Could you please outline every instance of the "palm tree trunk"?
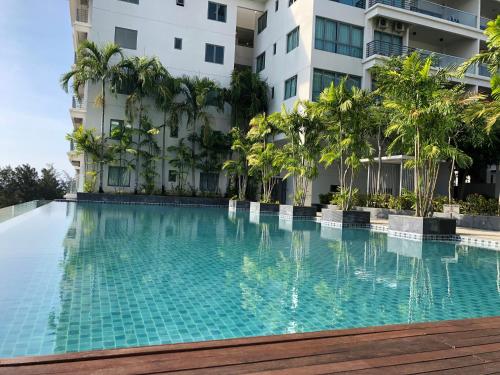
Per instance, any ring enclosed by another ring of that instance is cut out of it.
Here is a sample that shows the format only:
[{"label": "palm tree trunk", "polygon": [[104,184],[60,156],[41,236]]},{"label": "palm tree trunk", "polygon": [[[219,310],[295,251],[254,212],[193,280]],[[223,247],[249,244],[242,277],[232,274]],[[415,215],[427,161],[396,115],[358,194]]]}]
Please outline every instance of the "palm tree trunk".
[{"label": "palm tree trunk", "polygon": [[454,172],[455,161],[455,157],[453,157],[452,160],[451,168],[449,177],[448,186],[448,204],[451,204],[452,202],[452,184]]},{"label": "palm tree trunk", "polygon": [[193,135],[191,141],[191,149],[192,153],[191,158],[191,169],[192,189],[192,194],[194,197],[196,189],[195,180],[195,144],[196,128],[197,116],[195,116],[193,122]]},{"label": "palm tree trunk", "polygon": [[417,129],[416,136],[414,142],[414,146],[415,150],[414,151],[415,156],[414,164],[415,162],[414,171],[414,180],[415,202],[415,213],[417,217],[421,217],[420,210],[420,196],[419,191],[420,193],[419,180],[419,148],[418,135],[419,137],[418,127]]},{"label": "palm tree trunk", "polygon": [[380,194],[380,187],[381,173],[382,163],[381,159],[382,155],[381,132],[381,127],[379,124],[378,131],[377,141],[378,147],[378,162],[376,186],[376,194]]},{"label": "palm tree trunk", "polygon": [[167,114],[168,113],[164,112],[163,136],[162,143],[162,178],[161,176],[162,182],[162,194],[165,194],[166,191],[165,186],[165,153],[166,133],[167,126],[166,121]]},{"label": "palm tree trunk", "polygon": [[103,188],[104,170],[103,172],[104,166],[103,164],[104,162],[103,158],[104,154],[104,147],[105,137],[104,133],[105,123],[105,95],[106,97],[105,88],[105,80],[102,80],[102,103],[101,126],[101,153],[99,163],[99,193],[103,193],[104,192]]},{"label": "palm tree trunk", "polygon": [[142,108],[142,100],[141,98],[139,110],[138,135],[138,141],[136,149],[137,154],[136,155],[135,177],[135,181],[134,194],[138,194],[139,179],[140,157],[141,140]]}]

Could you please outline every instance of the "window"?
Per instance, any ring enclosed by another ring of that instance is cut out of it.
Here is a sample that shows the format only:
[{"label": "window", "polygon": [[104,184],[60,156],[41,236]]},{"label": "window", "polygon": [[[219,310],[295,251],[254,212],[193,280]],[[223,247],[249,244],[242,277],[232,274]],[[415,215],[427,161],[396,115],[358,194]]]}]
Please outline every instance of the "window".
[{"label": "window", "polygon": [[178,173],[176,170],[169,170],[168,177],[168,182],[176,183],[175,182],[177,181],[177,177]]},{"label": "window", "polygon": [[258,33],[261,33],[267,26],[267,11],[266,11],[258,18],[257,27]]},{"label": "window", "polygon": [[178,128],[179,130],[178,124],[174,124],[170,125],[170,137],[173,138],[178,138]]},{"label": "window", "polygon": [[285,91],[284,98],[285,100],[292,97],[296,96],[297,84],[297,75],[295,75],[285,81]]},{"label": "window", "polygon": [[108,186],[122,187],[126,187],[130,186],[130,175],[129,171],[126,167],[114,166],[108,166]]},{"label": "window", "polygon": [[348,5],[364,9],[365,7],[365,0],[331,0],[333,1],[347,5]]},{"label": "window", "polygon": [[224,47],[211,44],[206,44],[205,59],[206,62],[209,62],[219,64],[224,64]]},{"label": "window", "polygon": [[110,122],[110,128],[109,130],[110,138],[116,140],[120,139],[124,126],[124,121],[122,120],[111,119]]},{"label": "window", "polygon": [[227,5],[226,7],[226,5],[208,1],[208,19],[217,21],[222,22],[226,22]]},{"label": "window", "polygon": [[256,60],[256,72],[258,73],[265,69],[265,52],[264,52],[258,56]]},{"label": "window", "polygon": [[115,36],[114,40],[116,44],[123,48],[135,50],[137,49],[137,37],[138,33],[137,30],[133,30],[119,27],[115,27]]},{"label": "window", "polygon": [[275,94],[275,90],[274,85],[271,89],[271,99],[274,99]]},{"label": "window", "polygon": [[174,38],[174,48],[178,50],[182,50],[182,38]]},{"label": "window", "polygon": [[279,0],[276,0],[275,3],[275,12],[277,12],[279,8]]},{"label": "window", "polygon": [[205,192],[217,192],[218,188],[218,183],[219,177],[218,173],[205,172],[201,172],[200,175],[200,191]]},{"label": "window", "polygon": [[321,50],[345,55],[360,58],[363,56],[363,28],[343,23],[320,17],[316,17],[315,38],[315,48]]},{"label": "window", "polygon": [[400,36],[378,31],[375,31],[374,35],[375,45],[377,49],[377,53],[381,55],[388,56],[397,56],[403,54],[402,41],[402,37]]},{"label": "window", "polygon": [[[134,88],[134,80],[131,74],[124,74],[125,79],[122,79],[117,82],[112,88],[116,93],[123,95],[129,95],[133,92]],[[124,73],[127,73],[128,69],[124,67]]]},{"label": "window", "polygon": [[352,86],[361,87],[361,77],[357,76],[348,75],[344,73],[340,73],[336,72],[318,69],[314,69],[313,74],[313,86],[312,99],[313,101],[317,100],[324,89],[330,86],[333,81],[336,86],[341,80],[341,79],[347,76],[346,86],[350,89]]},{"label": "window", "polygon": [[273,45],[273,55],[276,55],[277,48],[277,44],[275,42]]},{"label": "window", "polygon": [[288,5],[289,7],[294,4],[297,0],[289,0]]},{"label": "window", "polygon": [[297,27],[289,33],[287,35],[287,53],[298,47],[299,43],[299,27]]},{"label": "window", "polygon": [[183,8],[184,4],[184,0],[176,0],[176,5],[178,6],[182,6]]},{"label": "window", "polygon": [[119,1],[130,3],[139,5],[137,4],[139,4],[139,0],[121,0]]}]

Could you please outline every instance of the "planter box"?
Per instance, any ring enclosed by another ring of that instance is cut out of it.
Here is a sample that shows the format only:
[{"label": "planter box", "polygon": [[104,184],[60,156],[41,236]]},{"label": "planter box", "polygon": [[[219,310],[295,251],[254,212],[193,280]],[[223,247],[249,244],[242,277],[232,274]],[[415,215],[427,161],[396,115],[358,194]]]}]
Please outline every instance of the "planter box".
[{"label": "planter box", "polygon": [[450,217],[454,217],[454,215],[459,215],[460,213],[460,205],[454,204],[444,204],[443,207],[443,213],[449,215]]},{"label": "planter box", "polygon": [[229,200],[229,210],[232,211],[245,210],[249,210],[250,208],[250,203],[251,202],[247,201]]},{"label": "planter box", "polygon": [[299,206],[285,205],[280,205],[279,208],[279,214],[280,216],[289,217],[315,217],[317,212],[317,211],[316,207]]},{"label": "planter box", "polygon": [[279,204],[267,203],[254,202],[250,202],[250,212],[253,213],[278,213],[280,205]]},{"label": "planter box", "polygon": [[77,193],[77,201],[82,202],[100,202],[113,203],[136,204],[156,204],[160,205],[164,204],[167,205],[171,204],[178,205],[217,206],[227,207],[229,200],[225,198],[197,197],[173,196],[138,195],[129,194],[89,193]]},{"label": "planter box", "polygon": [[360,211],[366,212],[370,212],[371,216],[371,218],[376,219],[387,219],[389,215],[407,215],[409,216],[414,215],[414,211],[410,210],[400,210],[383,208],[361,207],[355,207],[355,210]]},{"label": "planter box", "polygon": [[326,210],[322,210],[322,222],[332,222],[344,225],[351,225],[370,224],[370,213],[361,211],[350,211],[332,210],[328,209]]},{"label": "planter box", "polygon": [[[473,215],[453,214],[453,218],[457,220],[457,226],[461,227],[478,229],[494,231],[500,231],[500,216]],[[434,216],[438,217],[449,218],[451,214],[439,213],[435,213]]]},{"label": "planter box", "polygon": [[389,215],[389,224],[388,229],[391,231],[410,233],[423,236],[434,235],[456,235],[456,219],[449,218],[429,217],[420,217],[397,215]]}]

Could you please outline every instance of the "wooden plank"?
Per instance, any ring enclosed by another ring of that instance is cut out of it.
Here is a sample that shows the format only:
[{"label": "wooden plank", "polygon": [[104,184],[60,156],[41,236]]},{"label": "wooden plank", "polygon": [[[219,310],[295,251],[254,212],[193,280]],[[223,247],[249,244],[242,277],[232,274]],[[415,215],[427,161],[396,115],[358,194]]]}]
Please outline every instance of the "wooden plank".
[{"label": "wooden plank", "polygon": [[[411,354],[396,356],[391,356],[350,361],[339,363],[329,363],[321,365],[313,365],[301,368],[295,367],[294,370],[297,374],[305,374],[326,373],[330,374],[347,373],[351,373],[356,371],[369,370],[368,373],[378,368],[382,368],[387,372],[390,367],[405,364],[426,363],[424,362],[452,359],[462,357],[474,358],[475,354],[481,352],[494,352],[500,346],[500,342],[494,345],[486,345],[479,347],[472,348],[450,349],[445,350]],[[286,369],[273,371],[264,371],[263,374],[284,375],[288,374],[290,368]]]},{"label": "wooden plank", "polygon": [[486,373],[493,371],[500,362],[500,317],[491,317],[471,320],[388,326],[345,330],[215,341],[141,348],[133,348],[40,357],[0,360],[0,374],[60,374],[69,373],[73,375],[93,373],[106,374],[122,374],[174,372],[180,374],[235,374],[253,372],[261,372],[273,374],[345,373],[402,373],[420,371],[447,371],[451,369],[459,373],[465,369]]},{"label": "wooden plank", "polygon": [[317,332],[266,336],[221,340],[142,347],[126,348],[62,354],[45,356],[40,356],[0,359],[0,367],[4,365],[38,363],[78,361],[92,359],[111,358],[124,356],[197,350],[206,349],[224,348],[234,346],[249,346],[270,343],[275,343],[295,341],[320,338],[346,336],[356,336],[364,334],[398,331],[406,331],[410,329],[423,332],[427,329],[435,329],[442,326],[444,329],[469,330],[480,327],[487,328],[492,324],[500,326],[500,317],[488,317],[469,320],[462,320],[431,322],[425,323],[391,325],[385,326],[338,330],[321,331]]}]

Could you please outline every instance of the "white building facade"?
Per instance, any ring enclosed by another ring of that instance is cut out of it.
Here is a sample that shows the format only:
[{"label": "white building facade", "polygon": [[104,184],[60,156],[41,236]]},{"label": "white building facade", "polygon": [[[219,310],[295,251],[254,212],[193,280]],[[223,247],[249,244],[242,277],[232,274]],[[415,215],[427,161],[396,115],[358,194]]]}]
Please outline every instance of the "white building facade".
[{"label": "white building facade", "polygon": [[[372,86],[369,69],[386,56],[405,54],[415,49],[435,55],[438,66],[458,65],[487,46],[483,31],[488,20],[496,17],[500,8],[500,1],[494,0],[361,0],[120,0],[69,0],[75,50],[82,39],[89,39],[101,45],[115,41],[123,47],[125,56],[156,56],[173,76],[186,75],[208,77],[223,87],[229,86],[231,73],[235,67],[250,66],[266,80],[270,88],[270,112],[279,111],[282,104],[290,106],[298,99],[313,100],[332,81],[348,74],[350,83],[369,90]],[[73,125],[99,129],[101,109],[93,104],[98,89],[86,86],[82,102],[74,99],[71,114]],[[312,185],[308,203],[318,203],[319,196],[336,188],[338,181],[336,169],[321,170],[320,175]],[[483,66],[475,66],[468,71],[463,81],[471,91],[489,92],[489,74]],[[107,131],[115,120],[125,121],[125,95],[108,95],[105,121]],[[213,125],[217,130],[228,131],[230,127],[230,107],[222,113],[213,112]],[[83,156],[71,151],[69,156],[79,175],[79,191],[83,190],[84,163]],[[167,146],[176,145],[179,139],[188,137],[186,127],[180,125],[178,137],[167,137]],[[357,184],[362,192],[370,187],[366,170],[359,174]],[[150,102],[149,114],[153,123],[162,124],[162,116]],[[291,185],[290,181],[282,184],[283,200],[291,201]],[[227,185],[226,177],[221,173],[218,179],[218,191],[223,193]],[[388,193],[398,194],[401,187],[402,176],[393,186],[385,189]],[[117,186],[109,186],[107,166],[104,175],[104,191],[117,191]],[[133,172],[129,186],[118,187],[120,191],[132,191],[134,185]],[[438,193],[446,193],[446,177],[438,188]],[[198,170],[195,186],[203,184]]]}]

